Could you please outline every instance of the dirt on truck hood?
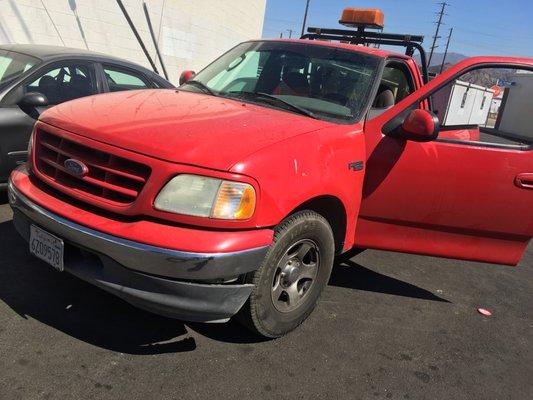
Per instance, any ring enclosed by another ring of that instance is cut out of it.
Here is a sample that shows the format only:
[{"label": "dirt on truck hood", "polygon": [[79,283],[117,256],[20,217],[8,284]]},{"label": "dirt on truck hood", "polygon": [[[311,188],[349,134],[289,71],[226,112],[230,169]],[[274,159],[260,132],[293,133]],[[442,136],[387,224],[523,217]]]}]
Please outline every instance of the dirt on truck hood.
[{"label": "dirt on truck hood", "polygon": [[75,100],[53,107],[41,115],[40,120],[46,123],[89,138],[164,160],[222,170],[226,170],[246,156],[274,143],[296,135],[323,128],[330,123],[292,113],[210,95],[172,90],[139,90],[97,95]]}]

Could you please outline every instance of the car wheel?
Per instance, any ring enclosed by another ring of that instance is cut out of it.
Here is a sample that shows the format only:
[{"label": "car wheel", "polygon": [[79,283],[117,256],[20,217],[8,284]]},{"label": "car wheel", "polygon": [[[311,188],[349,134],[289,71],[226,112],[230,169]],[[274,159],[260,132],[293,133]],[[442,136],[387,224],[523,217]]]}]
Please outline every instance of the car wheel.
[{"label": "car wheel", "polygon": [[332,229],[324,217],[312,211],[301,211],[290,216],[279,224],[275,231],[273,242],[260,268],[246,277],[246,281],[254,285],[251,296],[239,314],[240,321],[260,335],[271,338],[279,337],[293,330],[307,318],[316,306],[320,296],[330,277],[334,259],[334,240]]}]

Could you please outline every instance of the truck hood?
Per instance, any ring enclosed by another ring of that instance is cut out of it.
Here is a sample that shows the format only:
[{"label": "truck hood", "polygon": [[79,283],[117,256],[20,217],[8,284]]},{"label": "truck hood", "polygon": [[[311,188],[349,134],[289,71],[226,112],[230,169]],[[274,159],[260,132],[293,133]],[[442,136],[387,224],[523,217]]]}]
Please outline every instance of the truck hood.
[{"label": "truck hood", "polygon": [[189,164],[213,169],[226,170],[245,157],[272,144],[297,135],[326,127],[329,123],[292,113],[218,97],[191,92],[159,89],[121,92],[92,96],[67,102],[49,109],[41,115],[40,121],[89,138],[139,153],[172,162]]}]

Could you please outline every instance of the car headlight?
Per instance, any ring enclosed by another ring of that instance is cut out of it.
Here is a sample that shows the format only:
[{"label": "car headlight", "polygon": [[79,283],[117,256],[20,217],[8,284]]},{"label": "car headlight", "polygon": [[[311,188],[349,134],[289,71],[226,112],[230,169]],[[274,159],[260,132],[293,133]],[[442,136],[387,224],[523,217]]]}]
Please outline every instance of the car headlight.
[{"label": "car headlight", "polygon": [[157,196],[154,203],[155,208],[162,211],[201,217],[209,217],[217,219],[242,220],[250,218],[253,214],[255,209],[256,197],[254,188],[249,184],[196,175],[182,174],[170,180],[163,188]]}]

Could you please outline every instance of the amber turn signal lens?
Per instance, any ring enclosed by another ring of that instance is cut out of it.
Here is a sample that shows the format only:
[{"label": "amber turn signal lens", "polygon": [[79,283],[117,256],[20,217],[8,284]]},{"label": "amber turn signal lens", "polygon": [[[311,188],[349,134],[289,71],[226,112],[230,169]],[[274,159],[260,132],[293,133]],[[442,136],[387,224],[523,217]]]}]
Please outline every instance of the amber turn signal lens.
[{"label": "amber turn signal lens", "polygon": [[228,181],[224,181],[219,188],[211,216],[212,218],[223,219],[245,220],[251,218],[255,210],[256,198],[254,188],[248,184]]},{"label": "amber turn signal lens", "polygon": [[347,8],[345,8],[342,13],[339,23],[349,26],[367,26],[377,28],[383,28],[384,24],[384,15],[382,11],[378,9]]}]

